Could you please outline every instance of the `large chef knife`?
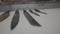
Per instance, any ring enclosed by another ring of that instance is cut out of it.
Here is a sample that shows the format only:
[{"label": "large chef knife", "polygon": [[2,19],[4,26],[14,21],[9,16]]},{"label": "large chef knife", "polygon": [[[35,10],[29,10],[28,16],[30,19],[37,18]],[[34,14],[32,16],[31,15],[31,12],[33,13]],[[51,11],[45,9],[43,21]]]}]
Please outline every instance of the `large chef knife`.
[{"label": "large chef knife", "polygon": [[26,10],[22,10],[24,11],[24,14],[27,19],[31,25],[36,26],[40,26],[41,28],[41,25],[29,14]]},{"label": "large chef knife", "polygon": [[16,10],[16,11],[13,17],[11,24],[11,30],[13,30],[17,25],[19,21],[19,10]]},{"label": "large chef knife", "polygon": [[1,15],[0,16],[0,22],[1,22],[10,16],[9,15],[10,10],[6,10],[8,11],[5,11],[5,13]]}]

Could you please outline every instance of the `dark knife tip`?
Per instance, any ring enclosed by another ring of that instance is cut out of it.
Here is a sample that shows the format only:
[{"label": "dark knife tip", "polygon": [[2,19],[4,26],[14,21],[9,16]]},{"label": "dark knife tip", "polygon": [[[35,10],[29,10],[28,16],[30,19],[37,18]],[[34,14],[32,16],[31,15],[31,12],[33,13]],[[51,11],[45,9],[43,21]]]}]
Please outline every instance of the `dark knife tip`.
[{"label": "dark knife tip", "polygon": [[41,25],[39,24],[32,24],[32,26],[41,27]]},{"label": "dark knife tip", "polygon": [[15,29],[13,28],[16,28],[11,26],[11,30]]},{"label": "dark knife tip", "polygon": [[12,30],[15,28],[11,27],[11,31]]},{"label": "dark knife tip", "polygon": [[41,27],[41,25],[36,25],[37,27]]}]

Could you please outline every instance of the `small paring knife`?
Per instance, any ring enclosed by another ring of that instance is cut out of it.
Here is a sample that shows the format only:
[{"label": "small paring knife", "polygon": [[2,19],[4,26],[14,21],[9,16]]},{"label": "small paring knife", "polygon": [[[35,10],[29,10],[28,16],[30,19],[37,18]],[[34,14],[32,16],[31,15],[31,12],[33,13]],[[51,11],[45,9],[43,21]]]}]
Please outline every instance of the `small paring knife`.
[{"label": "small paring knife", "polygon": [[40,16],[40,15],[34,12],[30,9],[29,12],[30,12],[35,15]]},{"label": "small paring knife", "polygon": [[39,9],[34,9],[36,12],[44,14],[48,14],[47,13],[37,10]]}]

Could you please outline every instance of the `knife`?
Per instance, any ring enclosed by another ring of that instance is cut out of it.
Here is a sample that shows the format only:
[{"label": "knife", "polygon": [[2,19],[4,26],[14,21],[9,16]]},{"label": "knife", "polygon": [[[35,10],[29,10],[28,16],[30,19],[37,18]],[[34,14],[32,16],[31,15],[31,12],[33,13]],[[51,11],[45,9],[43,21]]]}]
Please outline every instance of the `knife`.
[{"label": "knife", "polygon": [[26,17],[30,24],[34,26],[38,26],[41,27],[41,25],[29,14],[26,10],[22,10],[24,11],[25,18]]},{"label": "knife", "polygon": [[47,14],[47,13],[37,10],[39,9],[34,9],[35,11],[43,14]]},{"label": "knife", "polygon": [[29,11],[33,14],[36,14],[34,15],[41,16],[39,15],[38,14],[34,12],[30,9]]},{"label": "knife", "polygon": [[13,30],[17,25],[19,21],[19,10],[16,10],[16,11],[13,17],[11,24],[11,30]]},{"label": "knife", "polygon": [[1,15],[0,16],[0,22],[1,22],[10,16],[9,15],[10,10],[6,10],[8,11],[5,11],[5,13]]}]

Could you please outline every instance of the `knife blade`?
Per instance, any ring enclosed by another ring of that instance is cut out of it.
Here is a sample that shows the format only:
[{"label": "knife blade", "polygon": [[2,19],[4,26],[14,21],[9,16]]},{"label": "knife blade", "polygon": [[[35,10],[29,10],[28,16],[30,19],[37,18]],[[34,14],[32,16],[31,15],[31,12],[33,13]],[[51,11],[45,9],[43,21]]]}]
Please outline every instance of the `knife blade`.
[{"label": "knife blade", "polygon": [[36,26],[40,26],[41,28],[41,25],[29,14],[26,10],[22,10],[24,11],[24,14],[27,19],[31,25]]},{"label": "knife blade", "polygon": [[34,9],[35,11],[43,14],[47,14],[47,13],[37,10],[39,9]]},{"label": "knife blade", "polygon": [[17,25],[19,21],[19,10],[16,10],[16,11],[13,17],[11,24],[11,30],[13,30]]},{"label": "knife blade", "polygon": [[36,14],[34,15],[41,16],[39,15],[38,14],[34,12],[30,9],[29,11],[33,14]]},{"label": "knife blade", "polygon": [[8,11],[5,11],[5,13],[1,15],[0,16],[0,22],[1,22],[10,16],[9,15],[10,10],[6,10]]}]

